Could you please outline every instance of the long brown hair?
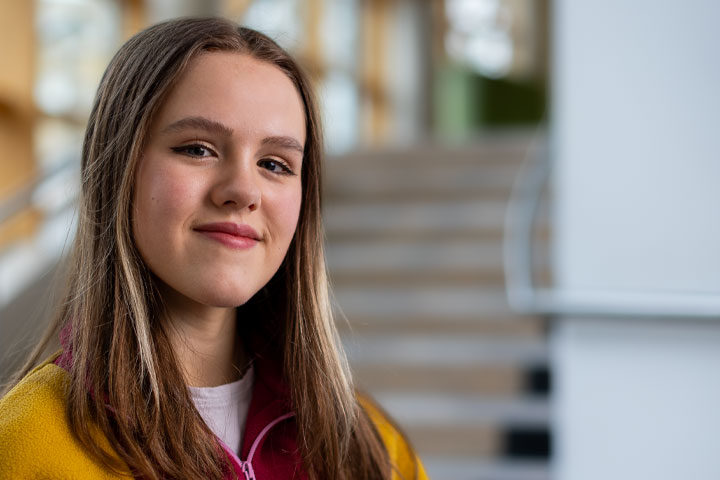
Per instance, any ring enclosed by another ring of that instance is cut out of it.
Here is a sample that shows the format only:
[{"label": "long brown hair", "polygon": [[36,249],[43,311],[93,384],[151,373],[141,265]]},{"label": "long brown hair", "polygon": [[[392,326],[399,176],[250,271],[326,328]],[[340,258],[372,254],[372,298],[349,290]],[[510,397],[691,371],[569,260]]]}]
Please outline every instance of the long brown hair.
[{"label": "long brown hair", "polygon": [[[116,455],[137,475],[147,478],[221,479],[228,471],[227,459],[194,407],[160,317],[162,305],[152,274],[142,261],[132,239],[131,204],[136,167],[153,116],[191,60],[205,51],[231,51],[249,55],[278,67],[293,81],[304,104],[307,130],[302,170],[302,205],[296,232],[282,266],[267,286],[240,310],[240,314],[261,315],[264,331],[275,331],[275,351],[284,364],[284,378],[289,385],[298,428],[298,440],[310,478],[390,478],[390,460],[376,429],[356,400],[345,357],[339,344],[330,308],[321,223],[321,189],[322,133],[316,103],[308,81],[296,62],[276,43],[264,35],[221,19],[181,19],[154,25],[130,39],[113,58],[102,79],[88,123],[82,155],[82,189],[78,217],[78,230],[71,259],[66,293],[58,315],[23,370],[36,363],[51,338],[61,330],[69,332],[73,358],[70,374],[68,411],[72,429],[88,451],[109,466],[122,471]],[[95,438],[98,431],[109,440],[111,451]],[[258,298],[273,298],[271,303]]]}]

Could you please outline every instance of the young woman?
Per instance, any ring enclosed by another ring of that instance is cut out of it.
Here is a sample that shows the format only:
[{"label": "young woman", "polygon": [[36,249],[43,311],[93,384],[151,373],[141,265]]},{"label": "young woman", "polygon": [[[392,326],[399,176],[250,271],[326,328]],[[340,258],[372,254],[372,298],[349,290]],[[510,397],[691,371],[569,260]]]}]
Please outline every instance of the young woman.
[{"label": "young woman", "polygon": [[[333,323],[328,297],[320,213],[321,132],[316,104],[306,78],[291,57],[265,35],[218,19],[182,19],[153,26],[130,39],[113,58],[102,80],[88,124],[82,157],[82,192],[67,292],[57,317],[11,391],[0,402],[0,478],[287,479],[355,479],[426,478],[422,468],[402,436],[369,400],[356,396]],[[34,369],[51,338],[60,334],[63,350]]]}]

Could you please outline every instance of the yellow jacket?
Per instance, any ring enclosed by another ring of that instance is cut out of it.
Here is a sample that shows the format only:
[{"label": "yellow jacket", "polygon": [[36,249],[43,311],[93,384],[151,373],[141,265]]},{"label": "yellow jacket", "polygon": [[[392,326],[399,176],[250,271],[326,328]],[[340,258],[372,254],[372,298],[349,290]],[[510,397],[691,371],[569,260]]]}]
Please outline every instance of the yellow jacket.
[{"label": "yellow jacket", "polygon": [[[88,454],[72,434],[67,417],[65,387],[67,372],[50,360],[36,368],[11,390],[0,402],[0,479],[71,479],[75,480],[92,479],[132,479],[130,473],[122,475],[109,470]],[[371,403],[361,399],[361,403],[375,423],[384,441],[394,466],[393,479],[409,479],[428,480],[423,467],[397,430]]]}]

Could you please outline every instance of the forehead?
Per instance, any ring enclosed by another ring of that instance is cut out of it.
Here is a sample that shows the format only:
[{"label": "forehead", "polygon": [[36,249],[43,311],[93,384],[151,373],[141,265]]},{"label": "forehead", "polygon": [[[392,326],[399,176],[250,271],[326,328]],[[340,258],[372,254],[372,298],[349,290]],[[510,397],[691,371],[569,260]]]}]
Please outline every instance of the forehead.
[{"label": "forehead", "polygon": [[276,66],[241,53],[231,52],[205,52],[192,59],[188,66],[169,93],[153,122],[155,128],[160,128],[185,117],[204,117],[212,119],[245,136],[290,136],[305,144],[305,110],[297,88],[288,76]]}]

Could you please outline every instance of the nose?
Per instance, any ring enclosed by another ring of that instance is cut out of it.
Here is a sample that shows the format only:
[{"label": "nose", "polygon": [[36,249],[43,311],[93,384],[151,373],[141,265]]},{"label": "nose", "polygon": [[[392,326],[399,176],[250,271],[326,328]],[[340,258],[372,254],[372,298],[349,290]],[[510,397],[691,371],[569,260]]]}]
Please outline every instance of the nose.
[{"label": "nose", "polygon": [[242,162],[229,165],[225,168],[218,170],[216,181],[211,193],[211,199],[214,204],[219,207],[241,210],[246,208],[252,212],[258,209],[260,205],[262,195],[258,175],[254,170],[249,162]]}]

